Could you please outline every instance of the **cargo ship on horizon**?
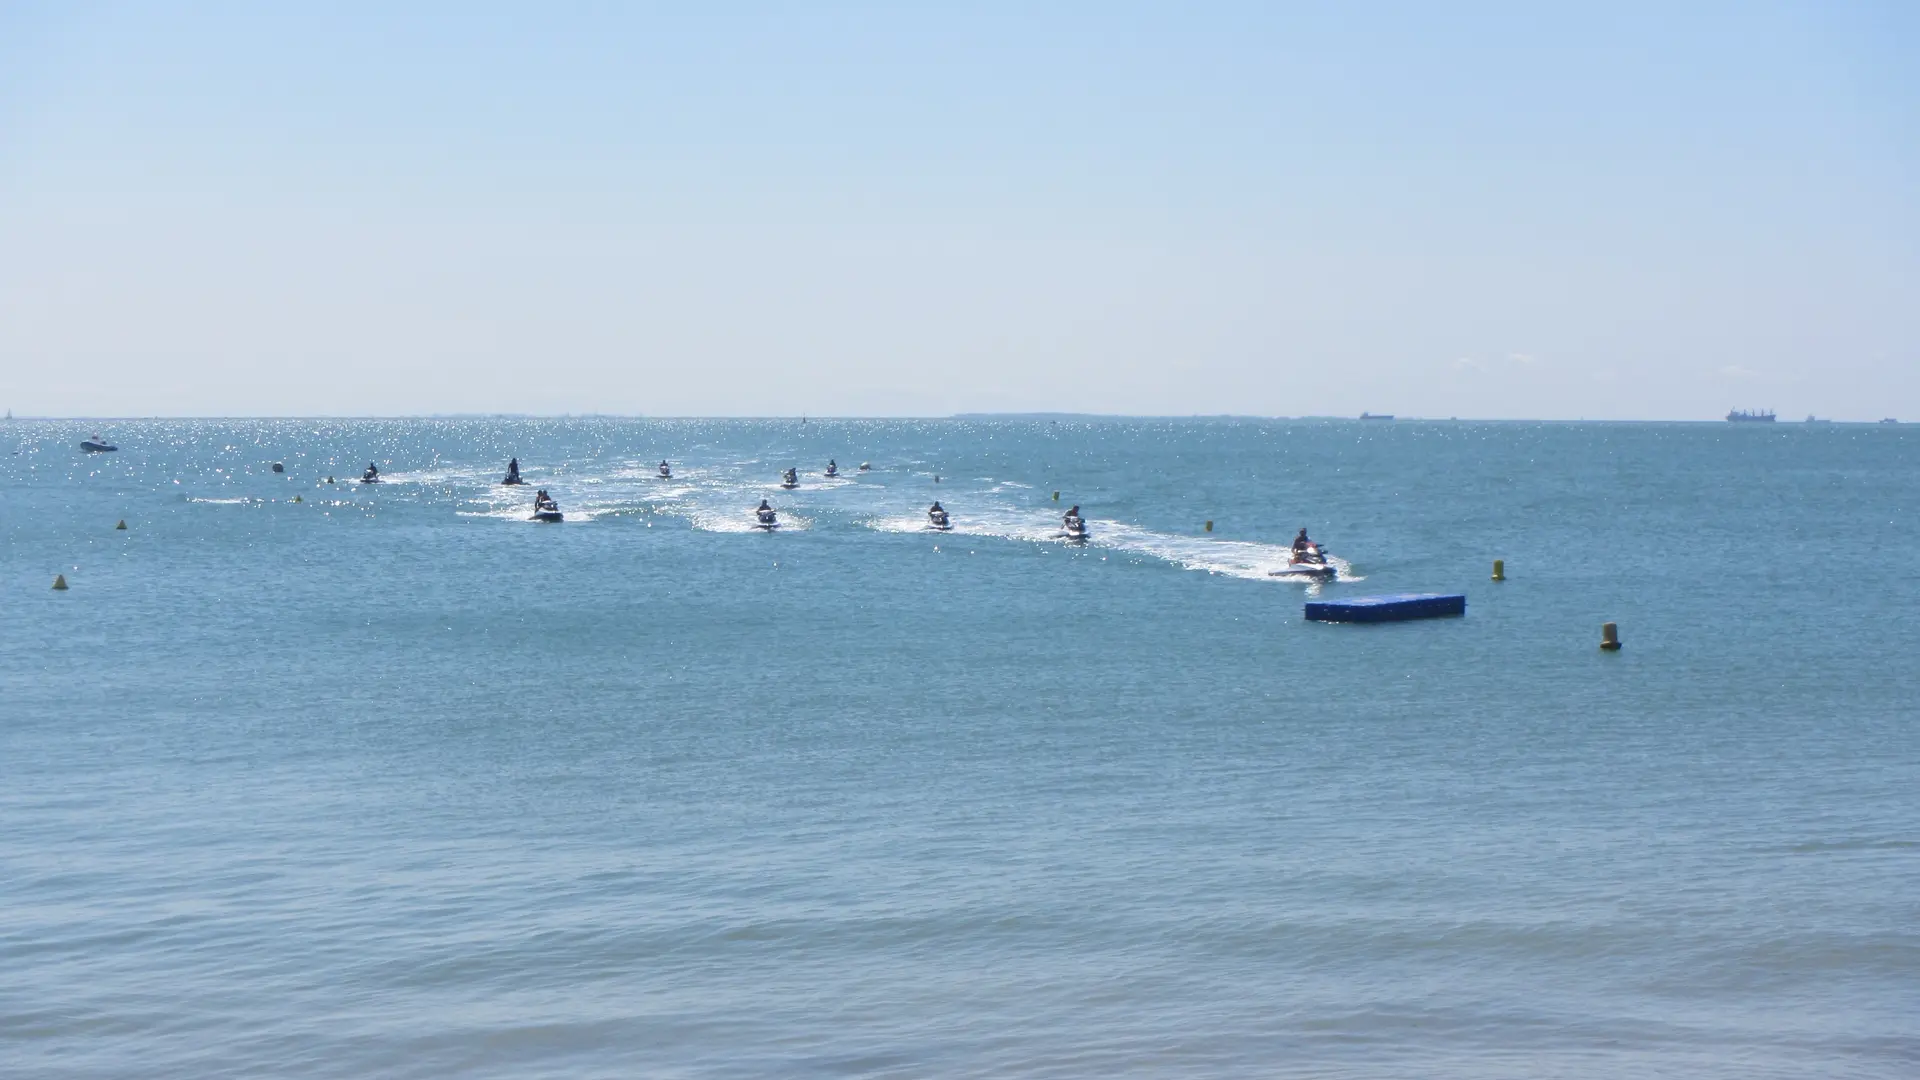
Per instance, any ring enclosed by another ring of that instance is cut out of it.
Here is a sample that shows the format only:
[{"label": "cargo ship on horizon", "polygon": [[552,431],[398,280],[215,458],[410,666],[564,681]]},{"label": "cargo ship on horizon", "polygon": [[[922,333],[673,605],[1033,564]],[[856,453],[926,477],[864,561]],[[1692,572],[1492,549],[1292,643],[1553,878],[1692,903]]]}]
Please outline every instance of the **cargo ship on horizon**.
[{"label": "cargo ship on horizon", "polygon": [[1756,422],[1771,423],[1776,422],[1776,414],[1770,410],[1760,411],[1734,410],[1728,413],[1725,419],[1729,422]]}]

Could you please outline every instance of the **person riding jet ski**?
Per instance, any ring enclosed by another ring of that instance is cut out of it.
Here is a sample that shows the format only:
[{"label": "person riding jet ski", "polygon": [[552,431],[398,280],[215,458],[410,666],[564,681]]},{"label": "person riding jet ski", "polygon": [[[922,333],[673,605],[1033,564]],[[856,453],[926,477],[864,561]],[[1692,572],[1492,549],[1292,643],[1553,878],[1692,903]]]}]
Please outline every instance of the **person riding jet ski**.
[{"label": "person riding jet ski", "polygon": [[1080,507],[1076,504],[1067,511],[1063,518],[1063,527],[1066,537],[1070,539],[1085,539],[1087,535],[1087,526],[1080,512]]},{"label": "person riding jet ski", "polygon": [[782,487],[793,488],[798,486],[797,475],[797,470],[791,467],[783,472]]},{"label": "person riding jet ski", "polygon": [[556,503],[544,488],[536,492],[535,504],[532,520],[543,522],[559,522],[565,520]]},{"label": "person riding jet ski", "polygon": [[507,468],[506,475],[502,482],[503,485],[521,485],[523,481],[520,476],[520,468],[516,457],[511,459]]},{"label": "person riding jet ski", "polygon": [[375,483],[380,481],[379,471],[376,464],[370,463],[366,470],[365,470],[361,479],[361,483]]},{"label": "person riding jet ski", "polygon": [[769,529],[776,527],[777,523],[777,514],[764,497],[756,511],[756,523],[758,527]]},{"label": "person riding jet ski", "polygon": [[937,500],[932,505],[928,511],[928,515],[931,527],[938,530],[945,530],[951,527],[948,513]]},{"label": "person riding jet ski", "polygon": [[838,470],[836,461],[831,458],[825,472],[825,476],[830,477],[836,477]]},{"label": "person riding jet ski", "polygon": [[658,467],[658,474],[662,479],[671,478],[671,470],[668,462],[663,458]]},{"label": "person riding jet ski", "polygon": [[1302,526],[1292,544],[1290,562],[1317,565],[1324,565],[1326,561],[1324,554],[1318,545],[1308,537],[1307,529]]}]

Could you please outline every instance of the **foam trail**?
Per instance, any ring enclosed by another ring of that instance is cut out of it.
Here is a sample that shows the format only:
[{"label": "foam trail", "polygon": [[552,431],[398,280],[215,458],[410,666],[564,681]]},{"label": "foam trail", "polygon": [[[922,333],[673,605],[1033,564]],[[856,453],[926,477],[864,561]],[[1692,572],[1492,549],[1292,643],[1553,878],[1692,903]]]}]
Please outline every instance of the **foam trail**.
[{"label": "foam trail", "polygon": [[[1092,544],[1153,557],[1187,569],[1261,581],[1284,581],[1288,579],[1272,577],[1270,571],[1286,569],[1291,551],[1290,545],[1212,539],[1155,532],[1116,522],[1090,522]],[[1335,567],[1337,581],[1359,581],[1346,560],[1329,554],[1328,562]]]},{"label": "foam trail", "polygon": [[[713,513],[705,511],[693,511],[687,518],[696,530],[720,533],[752,533],[765,531],[758,527],[752,512],[749,508],[729,513]],[[806,531],[813,525],[813,519],[781,509],[779,513],[779,532]]]}]

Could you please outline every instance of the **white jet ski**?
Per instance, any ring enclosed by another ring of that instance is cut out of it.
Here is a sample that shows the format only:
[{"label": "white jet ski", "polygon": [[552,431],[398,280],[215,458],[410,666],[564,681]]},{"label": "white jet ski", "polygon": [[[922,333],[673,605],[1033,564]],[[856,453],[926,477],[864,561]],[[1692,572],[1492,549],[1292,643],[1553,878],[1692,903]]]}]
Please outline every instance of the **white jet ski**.
[{"label": "white jet ski", "polygon": [[378,470],[371,463],[360,479],[360,483],[367,484],[378,483],[382,482]]},{"label": "white jet ski", "polygon": [[1070,514],[1063,519],[1063,526],[1059,538],[1074,542],[1085,542],[1089,537],[1089,530],[1085,519],[1078,515]]},{"label": "white jet ski", "polygon": [[1303,549],[1291,553],[1286,568],[1269,571],[1269,576],[1289,578],[1301,580],[1324,581],[1332,580],[1336,576],[1337,568],[1328,561],[1326,553],[1317,544],[1309,543]]},{"label": "white jet ski", "polygon": [[948,513],[944,508],[930,509],[928,513],[929,523],[929,528],[936,531],[949,531],[952,527]]},{"label": "white jet ski", "polygon": [[564,516],[558,507],[556,502],[542,490],[538,494],[530,520],[546,523],[557,523],[564,521]]}]

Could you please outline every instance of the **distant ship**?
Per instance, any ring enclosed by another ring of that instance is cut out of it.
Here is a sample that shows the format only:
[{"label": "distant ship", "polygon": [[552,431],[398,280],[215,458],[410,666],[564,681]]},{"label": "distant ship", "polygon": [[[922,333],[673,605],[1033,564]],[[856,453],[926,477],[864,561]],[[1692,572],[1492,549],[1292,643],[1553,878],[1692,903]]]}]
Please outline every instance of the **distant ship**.
[{"label": "distant ship", "polygon": [[1394,419],[1393,414],[1375,414],[1363,412],[1359,418],[1363,420],[1381,420],[1390,421]]},{"label": "distant ship", "polygon": [[1880,424],[1891,425],[1896,425],[1900,422],[1895,418],[1884,418],[1879,421]]},{"label": "distant ship", "polygon": [[1726,417],[1727,422],[1758,422],[1771,423],[1776,422],[1776,414],[1771,411],[1757,411],[1735,410],[1729,412]]},{"label": "distant ship", "polygon": [[1818,418],[1810,413],[1804,422],[1808,424],[1829,424],[1834,422],[1831,419],[1823,418]]}]

